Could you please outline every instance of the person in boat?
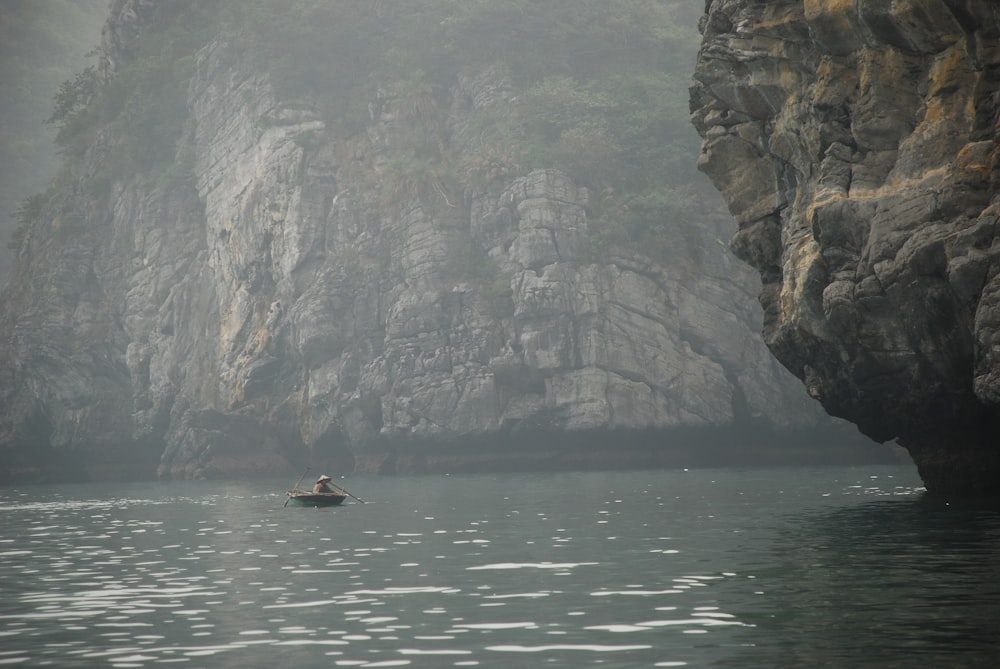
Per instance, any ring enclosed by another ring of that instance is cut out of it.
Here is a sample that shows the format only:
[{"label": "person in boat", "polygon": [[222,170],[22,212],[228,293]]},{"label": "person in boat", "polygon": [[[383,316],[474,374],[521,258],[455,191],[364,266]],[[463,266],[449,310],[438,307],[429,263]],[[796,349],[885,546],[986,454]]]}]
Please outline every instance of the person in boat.
[{"label": "person in boat", "polygon": [[313,489],[313,493],[334,493],[336,492],[329,483],[332,479],[327,475],[323,474],[316,482]]}]

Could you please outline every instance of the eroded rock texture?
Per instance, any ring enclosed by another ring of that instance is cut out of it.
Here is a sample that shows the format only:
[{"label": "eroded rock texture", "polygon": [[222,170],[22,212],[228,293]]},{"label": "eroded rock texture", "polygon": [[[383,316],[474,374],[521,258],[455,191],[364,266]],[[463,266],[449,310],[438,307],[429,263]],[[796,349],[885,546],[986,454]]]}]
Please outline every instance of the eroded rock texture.
[{"label": "eroded rock texture", "polygon": [[895,438],[910,451],[930,491],[1000,493],[1000,333],[1000,279],[997,272],[998,172],[998,113],[1000,109],[1000,4],[983,0],[805,0],[762,2],[715,0],[707,2],[692,98],[693,122],[704,139],[700,166],[724,195],[740,229],[730,246],[761,274],[766,344],[831,414],[853,420],[865,434],[881,441]]},{"label": "eroded rock texture", "polygon": [[[589,246],[590,193],[554,169],[456,184],[394,173],[391,153],[414,124],[391,89],[371,101],[368,127],[354,135],[337,133],[307,99],[280,99],[265,73],[252,69],[231,42],[221,36],[199,52],[187,106],[190,113],[170,177],[121,179],[100,193],[86,186],[103,167],[100,133],[69,185],[25,236],[2,311],[5,346],[0,382],[0,469],[15,477],[41,473],[205,477],[285,473],[308,462],[333,473],[507,467],[659,464],[700,457],[694,437],[715,429],[737,448],[752,434],[830,434],[830,420],[759,342],[754,273],[719,251],[715,240],[732,235],[725,217],[707,218],[704,232],[677,235],[675,258],[667,263],[620,251],[598,257]],[[457,80],[439,109],[427,105],[437,141],[463,166],[483,139],[471,117],[478,109],[516,105],[517,93],[500,65]],[[100,72],[109,80],[137,38],[153,0],[115,0]]]}]

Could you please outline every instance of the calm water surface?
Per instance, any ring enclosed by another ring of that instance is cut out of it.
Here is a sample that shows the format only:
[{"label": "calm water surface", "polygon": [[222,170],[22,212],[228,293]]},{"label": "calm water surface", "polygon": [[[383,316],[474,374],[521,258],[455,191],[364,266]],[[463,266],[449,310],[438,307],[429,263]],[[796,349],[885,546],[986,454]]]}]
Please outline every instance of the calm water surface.
[{"label": "calm water surface", "polygon": [[366,501],[329,509],[283,508],[284,491],[293,481],[256,481],[238,485],[201,482],[0,488],[0,666],[107,667],[560,667],[995,667],[1000,656],[1000,511],[927,501],[912,466],[886,467],[711,470],[351,479],[341,482]]}]

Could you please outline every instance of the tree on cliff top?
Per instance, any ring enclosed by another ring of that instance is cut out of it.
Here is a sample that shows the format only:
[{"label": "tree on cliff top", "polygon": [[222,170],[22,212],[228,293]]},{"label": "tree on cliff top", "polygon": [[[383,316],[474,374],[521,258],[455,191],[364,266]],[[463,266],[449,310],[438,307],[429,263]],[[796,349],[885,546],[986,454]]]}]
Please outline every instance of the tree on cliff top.
[{"label": "tree on cliff top", "polygon": [[[488,164],[502,146],[505,176],[540,167],[559,167],[595,193],[595,229],[603,228],[608,239],[632,243],[653,254],[676,241],[679,229],[689,225],[703,181],[693,170],[699,143],[687,120],[687,79],[697,43],[697,10],[686,0],[515,0],[498,3],[492,0],[290,0],[280,4],[267,0],[181,0],[154,4],[143,35],[112,81],[94,95],[94,73],[85,71],[63,85],[52,119],[61,129],[57,140],[68,157],[79,157],[98,126],[114,139],[105,172],[108,178],[175,169],[176,146],[186,117],[186,87],[193,73],[196,51],[221,31],[244,50],[245,57],[270,73],[280,96],[309,99],[319,106],[330,123],[350,132],[361,129],[368,120],[368,104],[385,85],[422,86],[426,95],[446,95],[460,75],[502,63],[522,92],[514,118],[482,120],[494,137]],[[447,165],[447,152],[425,151],[416,142],[394,163],[406,167],[405,182],[417,186],[422,178],[433,184],[455,170]],[[434,102],[447,110],[447,99]]]},{"label": "tree on cliff top", "polygon": [[[249,0],[231,8],[230,23],[238,26],[249,56],[273,72],[280,93],[289,97],[308,97],[321,103],[330,122],[360,128],[368,121],[368,106],[379,86],[412,81],[417,72],[428,91],[448,92],[460,75],[502,63],[522,91],[515,118],[483,118],[494,138],[482,162],[492,166],[501,146],[507,177],[512,169],[561,168],[595,193],[596,217],[618,231],[609,236],[655,252],[677,241],[680,228],[699,224],[698,194],[706,185],[694,171],[699,142],[688,123],[687,92],[690,66],[697,48],[699,9],[685,0],[527,0],[441,0],[360,2],[356,0],[292,0],[278,6],[266,0]],[[437,169],[416,155],[399,164]]]},{"label": "tree on cliff top", "polygon": [[[3,160],[0,164],[0,237],[5,242],[15,226],[19,205],[27,196],[44,188],[58,166],[53,140],[55,133],[41,122],[50,114],[50,106],[60,83],[83,65],[86,54],[98,44],[107,0],[4,0],[0,6],[0,150]],[[6,275],[8,266],[6,244],[0,244],[0,278]]]}]

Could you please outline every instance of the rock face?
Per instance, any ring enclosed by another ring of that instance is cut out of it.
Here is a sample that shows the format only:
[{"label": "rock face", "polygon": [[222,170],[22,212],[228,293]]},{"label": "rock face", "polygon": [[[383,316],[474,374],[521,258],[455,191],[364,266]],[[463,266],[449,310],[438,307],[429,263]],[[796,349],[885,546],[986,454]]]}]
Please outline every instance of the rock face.
[{"label": "rock face", "polygon": [[[408,125],[392,90],[372,102],[366,132],[347,136],[333,131],[308,101],[279,99],[264,72],[253,71],[223,37],[201,50],[189,94],[187,131],[177,151],[181,177],[117,181],[102,198],[83,188],[67,190],[25,237],[3,306],[4,350],[0,426],[6,475],[17,478],[58,469],[67,475],[205,477],[284,473],[307,462],[342,473],[354,471],[421,471],[492,466],[516,467],[697,461],[697,450],[671,451],[713,431],[746,437],[784,432],[842,434],[758,340],[754,273],[728,258],[678,242],[676,263],[663,264],[634,254],[612,253],[596,261],[587,231],[590,194],[559,171],[540,170],[515,178],[500,175],[463,188],[399,177],[388,158]],[[441,115],[442,139],[458,157],[478,142],[470,114],[486,105],[516,105],[516,92],[499,67],[456,81]],[[151,0],[117,0],[105,39],[102,75],[110,79],[136,39]],[[101,168],[102,142],[99,136],[77,172],[81,183]],[[707,222],[704,243],[729,235],[728,222]],[[634,457],[625,443],[643,446]]]},{"label": "rock face", "polygon": [[1000,107],[1000,4],[973,0],[854,0],[850,2],[713,0],[706,3],[702,44],[691,94],[693,121],[704,140],[700,166],[723,194],[740,228],[730,246],[761,274],[766,344],[831,414],[851,420],[877,441],[895,439],[908,449],[930,491],[1000,494],[1000,448],[997,441],[1000,394],[1000,284],[996,230],[1000,213],[998,130]]}]

